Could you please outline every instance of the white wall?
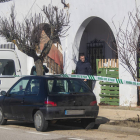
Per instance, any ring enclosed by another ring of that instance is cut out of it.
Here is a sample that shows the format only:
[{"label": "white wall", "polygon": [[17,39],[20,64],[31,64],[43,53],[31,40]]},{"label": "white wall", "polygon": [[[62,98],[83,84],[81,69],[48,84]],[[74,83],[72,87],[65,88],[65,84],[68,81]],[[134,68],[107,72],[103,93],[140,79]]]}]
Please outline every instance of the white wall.
[{"label": "white wall", "polygon": [[[105,21],[109,26],[113,33],[115,37],[117,33],[113,24],[112,21],[113,20],[117,29],[119,28],[119,26],[123,21],[123,20],[125,16],[125,20],[123,25],[122,28],[125,29],[127,24],[128,18],[128,12],[131,11],[136,12],[134,11],[135,7],[135,1],[133,0],[105,0],[89,0],[85,2],[86,1],[76,0],[77,1],[71,0],[66,0],[70,3],[70,7],[69,11],[71,14],[71,24],[72,26],[69,31],[68,43],[69,49],[67,55],[68,58],[71,59],[70,65],[71,66],[66,69],[65,73],[71,73],[71,69],[75,69],[75,64],[72,57],[73,50],[71,48],[76,46],[77,47],[74,51],[78,55],[79,51],[78,53],[77,49],[80,45],[80,42],[83,32],[87,26],[90,21],[95,17],[99,17]],[[134,86],[120,85],[120,105],[125,106],[136,106],[137,102],[137,88]],[[133,80],[130,74],[120,65],[119,68],[119,78],[121,78],[127,80]],[[78,56],[77,59],[78,61]]]},{"label": "white wall", "polygon": [[[114,34],[115,36],[116,34],[116,32],[113,24],[112,23],[112,18],[114,22],[115,22],[117,29],[123,20],[125,16],[127,21],[128,16],[127,18],[126,16],[128,15],[128,11],[132,11],[135,7],[135,4],[133,0],[111,0],[105,0],[107,1],[101,0],[89,0],[85,2],[86,1],[79,0],[73,1],[75,0],[68,0],[66,1],[70,3],[70,7],[69,11],[71,15],[71,27],[69,31],[68,44],[69,48],[71,48],[70,46],[74,45],[79,46],[79,40],[81,40],[80,34],[81,36],[83,33],[83,32],[90,21],[95,17],[99,17],[105,21],[110,27]],[[69,69],[67,71],[68,73],[72,72],[70,71],[75,68],[75,64],[73,64],[73,66]],[[69,55],[67,56],[72,57],[70,55],[71,52],[72,54],[72,50],[69,49]],[[73,63],[72,61],[71,63]]]},{"label": "white wall", "polygon": [[[90,21],[95,17],[99,17],[105,21],[109,26],[113,33],[115,37],[116,35],[116,31],[112,21],[113,20],[115,24],[117,29],[118,29],[124,18],[125,16],[125,21],[123,27],[125,29],[128,18],[128,13],[129,11],[133,11],[135,8],[135,1],[133,0],[87,0],[89,1],[83,0],[66,0],[66,2],[70,4],[70,7],[68,12],[70,13],[70,25],[71,27],[68,32],[69,36],[65,38],[61,38],[61,42],[63,47],[64,59],[64,67],[65,65],[64,72],[67,73],[71,73],[72,69],[75,69],[75,64],[73,60],[73,51],[74,51],[76,55],[76,59],[78,60],[80,41],[84,31]],[[34,4],[34,0],[13,0],[15,4],[17,13],[17,17],[22,23],[24,17],[32,12],[32,13],[36,12],[37,13],[39,12],[41,7],[45,4],[46,5],[51,2],[51,0],[37,0]],[[132,86],[120,85],[120,105],[130,105],[131,100],[133,95],[134,96],[133,101],[134,107],[136,104],[136,100],[137,96],[136,87]],[[12,2],[13,1],[1,4],[0,5],[0,15],[4,15],[8,16],[10,12],[10,6]],[[132,80],[132,78],[129,73],[126,72],[122,66],[120,66],[119,69],[120,78],[128,80]],[[63,8],[63,6],[61,2],[61,0],[52,0],[53,5],[55,5],[59,7],[59,8]],[[139,0],[137,0],[137,3],[140,4]],[[64,9],[65,12],[67,12],[67,9]],[[126,97],[128,97],[127,101]]]}]

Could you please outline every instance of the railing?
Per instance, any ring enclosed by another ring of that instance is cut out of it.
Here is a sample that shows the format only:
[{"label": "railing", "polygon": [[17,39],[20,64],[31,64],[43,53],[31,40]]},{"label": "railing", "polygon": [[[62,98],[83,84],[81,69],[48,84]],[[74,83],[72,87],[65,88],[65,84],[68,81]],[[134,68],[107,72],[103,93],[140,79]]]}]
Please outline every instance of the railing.
[{"label": "railing", "polygon": [[44,64],[45,62],[48,69],[49,67],[49,73],[56,74],[62,74],[63,72],[62,68],[56,63],[55,62],[54,60],[47,56],[44,61]]},{"label": "railing", "polygon": [[98,64],[98,69],[103,68],[119,68],[119,64],[118,59],[97,59],[97,61],[96,61]]}]

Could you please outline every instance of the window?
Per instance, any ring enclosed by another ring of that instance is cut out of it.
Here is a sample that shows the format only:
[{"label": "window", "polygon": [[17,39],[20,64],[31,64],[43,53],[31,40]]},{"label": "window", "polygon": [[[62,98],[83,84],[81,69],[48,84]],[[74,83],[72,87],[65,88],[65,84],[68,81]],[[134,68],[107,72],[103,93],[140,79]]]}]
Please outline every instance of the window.
[{"label": "window", "polygon": [[81,93],[92,93],[89,88],[82,80],[76,79],[65,79],[67,80],[63,79],[60,79],[56,80],[58,79],[55,79],[51,80],[47,80],[48,86],[49,94],[65,94],[78,93],[76,94]]},{"label": "window", "polygon": [[24,79],[20,81],[11,89],[11,90],[9,94],[14,95],[24,95],[25,90],[28,83],[29,79]]},{"label": "window", "polygon": [[28,85],[26,93],[27,95],[31,95],[35,94],[35,95],[39,94],[40,87],[41,79],[32,79]]},{"label": "window", "polygon": [[12,0],[0,0],[0,3],[11,1]]},{"label": "window", "polygon": [[7,59],[0,59],[0,75],[15,75],[16,74],[15,71],[15,65],[13,60]]}]

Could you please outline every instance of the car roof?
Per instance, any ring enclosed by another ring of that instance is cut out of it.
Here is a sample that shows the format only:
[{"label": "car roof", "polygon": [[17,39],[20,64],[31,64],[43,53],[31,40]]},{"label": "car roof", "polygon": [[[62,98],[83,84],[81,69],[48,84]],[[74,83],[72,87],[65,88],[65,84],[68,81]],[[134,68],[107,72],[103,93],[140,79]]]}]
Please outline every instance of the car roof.
[{"label": "car roof", "polygon": [[50,79],[54,78],[57,79],[55,78],[60,79],[80,79],[78,78],[71,78],[63,77],[56,75],[46,75],[40,76],[30,75],[28,76],[24,76],[21,78],[31,78],[29,77],[36,78],[46,78],[44,79],[52,78]]},{"label": "car roof", "polygon": [[37,75],[26,75],[28,76],[23,76],[24,79],[25,77],[28,78],[32,77],[33,78],[62,78],[60,76],[50,75],[37,76],[39,75],[35,76]]}]

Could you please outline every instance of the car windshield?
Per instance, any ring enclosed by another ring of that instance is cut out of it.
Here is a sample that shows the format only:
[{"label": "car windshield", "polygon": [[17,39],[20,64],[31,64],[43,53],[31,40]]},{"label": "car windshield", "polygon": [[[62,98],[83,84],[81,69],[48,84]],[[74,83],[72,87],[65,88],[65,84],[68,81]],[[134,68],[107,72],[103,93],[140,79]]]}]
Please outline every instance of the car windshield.
[{"label": "car windshield", "polygon": [[15,65],[13,60],[7,59],[0,59],[0,75],[15,75]]},{"label": "car windshield", "polygon": [[48,90],[49,90],[49,94],[72,94],[70,93],[75,94],[81,93],[83,94],[92,93],[88,86],[81,80],[79,79],[54,79],[50,80],[47,80]]}]

